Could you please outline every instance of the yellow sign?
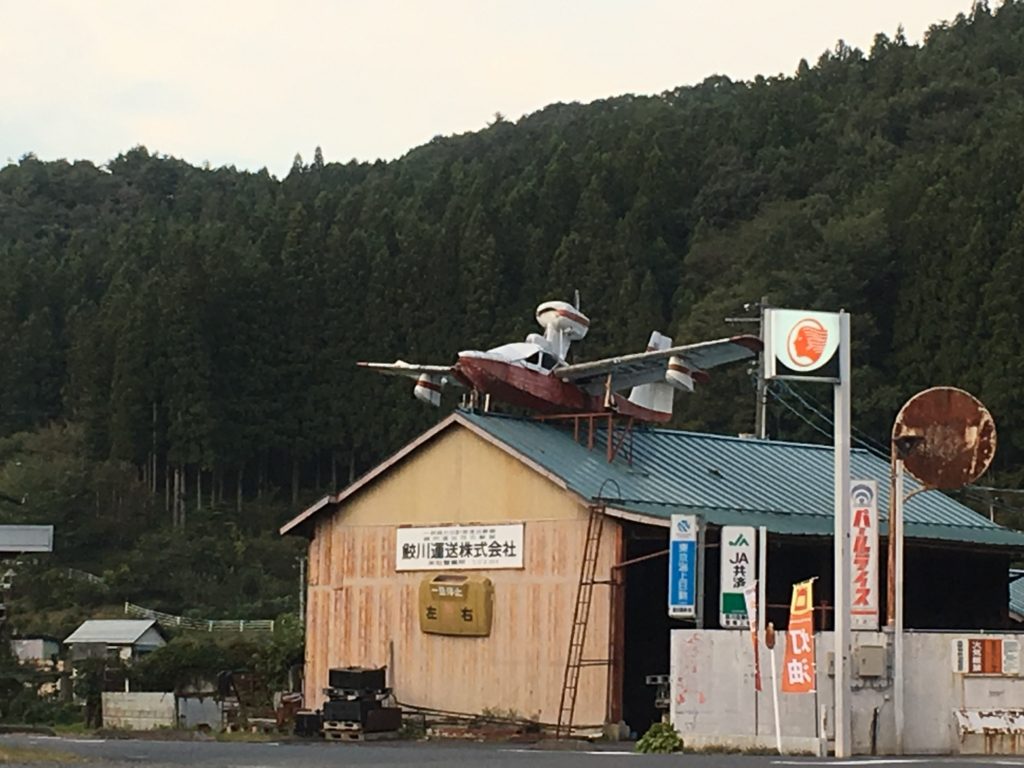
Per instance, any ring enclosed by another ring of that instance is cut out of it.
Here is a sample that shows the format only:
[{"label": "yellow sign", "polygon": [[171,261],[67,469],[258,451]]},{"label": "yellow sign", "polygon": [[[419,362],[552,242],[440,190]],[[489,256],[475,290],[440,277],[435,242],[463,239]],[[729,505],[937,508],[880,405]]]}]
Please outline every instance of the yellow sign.
[{"label": "yellow sign", "polygon": [[489,578],[447,574],[440,574],[422,580],[419,592],[419,617],[421,630],[425,633],[462,636],[486,636],[490,634],[493,610],[493,586]]}]

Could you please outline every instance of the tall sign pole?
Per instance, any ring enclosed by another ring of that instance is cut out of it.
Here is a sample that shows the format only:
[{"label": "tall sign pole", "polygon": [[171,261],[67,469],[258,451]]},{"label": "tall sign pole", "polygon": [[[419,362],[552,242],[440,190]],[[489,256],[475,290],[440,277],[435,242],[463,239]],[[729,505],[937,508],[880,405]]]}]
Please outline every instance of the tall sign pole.
[{"label": "tall sign pole", "polygon": [[[834,607],[835,757],[848,758],[852,754],[850,670],[851,656],[850,467],[850,317],[846,312],[834,313],[769,308],[765,310],[765,378],[832,383],[834,388]],[[783,689],[798,682],[784,677]]]},{"label": "tall sign pole", "polygon": [[839,315],[839,381],[834,384],[834,452],[835,456],[834,531],[835,571],[834,575],[835,705],[835,758],[846,758],[852,754],[851,678],[850,671],[851,640],[850,615],[851,608],[850,593],[850,411],[851,405],[850,382],[850,315],[843,311]]},{"label": "tall sign pole", "polygon": [[894,723],[895,727],[895,750],[897,755],[904,755],[904,724],[905,700],[903,651],[904,637],[904,596],[903,592],[904,558],[903,522],[904,484],[903,460],[897,459],[894,464],[894,484],[893,517],[890,523],[890,535],[894,540],[894,567],[896,583],[894,589],[895,600],[894,613],[893,678]]}]

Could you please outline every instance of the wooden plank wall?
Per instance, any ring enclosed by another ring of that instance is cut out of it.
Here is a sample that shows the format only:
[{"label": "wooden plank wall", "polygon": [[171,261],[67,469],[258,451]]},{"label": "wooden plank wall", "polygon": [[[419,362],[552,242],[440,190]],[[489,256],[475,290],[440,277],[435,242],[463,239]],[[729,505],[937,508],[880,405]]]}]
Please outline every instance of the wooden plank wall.
[{"label": "wooden plank wall", "polygon": [[[588,508],[576,497],[469,432],[460,429],[390,473],[385,482],[342,513],[327,513],[319,520],[311,543],[307,609],[306,706],[320,706],[330,667],[390,665],[394,692],[402,703],[476,714],[487,708],[509,710],[547,722],[556,722],[587,525]],[[492,633],[486,638],[444,637],[420,632],[417,609],[419,583],[438,572],[395,572],[395,531],[398,524],[430,525],[467,522],[524,522],[524,569],[467,572],[490,577],[496,589]],[[575,723],[596,725],[605,722],[608,667],[595,666],[582,669]],[[585,658],[609,658],[609,587],[599,585],[594,588]],[[605,519],[597,576],[606,579],[616,558],[620,528],[615,520]],[[495,486],[502,492],[488,495]]]}]

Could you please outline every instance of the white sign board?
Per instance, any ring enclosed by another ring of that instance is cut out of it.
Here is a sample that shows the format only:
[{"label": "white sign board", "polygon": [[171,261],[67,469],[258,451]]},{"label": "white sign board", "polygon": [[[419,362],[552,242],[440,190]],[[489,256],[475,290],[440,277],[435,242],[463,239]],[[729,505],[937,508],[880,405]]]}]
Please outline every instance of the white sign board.
[{"label": "white sign board", "polygon": [[851,516],[850,539],[852,552],[850,593],[851,599],[851,629],[877,631],[879,624],[879,536],[878,493],[877,480],[851,480]]},{"label": "white sign board", "polygon": [[669,559],[669,588],[668,615],[675,618],[692,618],[696,616],[697,542],[698,522],[695,515],[672,515],[671,523]]},{"label": "white sign board", "polygon": [[756,575],[755,546],[756,534],[753,526],[724,526],[721,530],[720,549],[721,557],[720,580],[720,627],[725,628],[745,628],[748,624],[748,619],[744,592],[749,585],[755,581]]},{"label": "white sign board", "polygon": [[396,529],[396,571],[438,570],[505,569],[523,568],[523,551],[524,523],[513,524],[425,527],[401,527]]},{"label": "white sign board", "polygon": [[765,378],[770,379],[785,379],[838,382],[840,375],[839,367],[840,355],[840,315],[836,313],[781,309],[766,309],[765,314]]},{"label": "white sign board", "polygon": [[51,552],[53,547],[53,526],[21,525],[1,525],[0,530],[0,552],[15,553]]},{"label": "white sign board", "polygon": [[997,675],[1020,676],[1020,643],[1017,639],[982,637],[972,637],[952,640],[952,651],[953,671],[961,674],[972,675]]}]

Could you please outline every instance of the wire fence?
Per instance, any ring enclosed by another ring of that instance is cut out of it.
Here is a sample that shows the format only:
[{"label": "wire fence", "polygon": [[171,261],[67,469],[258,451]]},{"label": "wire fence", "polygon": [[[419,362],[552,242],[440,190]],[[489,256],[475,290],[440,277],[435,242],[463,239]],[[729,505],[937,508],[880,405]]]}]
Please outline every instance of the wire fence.
[{"label": "wire fence", "polygon": [[125,601],[124,609],[125,615],[141,618],[154,619],[166,628],[175,627],[191,630],[213,632],[274,632],[275,620],[211,620],[195,619],[164,613],[133,604]]}]

